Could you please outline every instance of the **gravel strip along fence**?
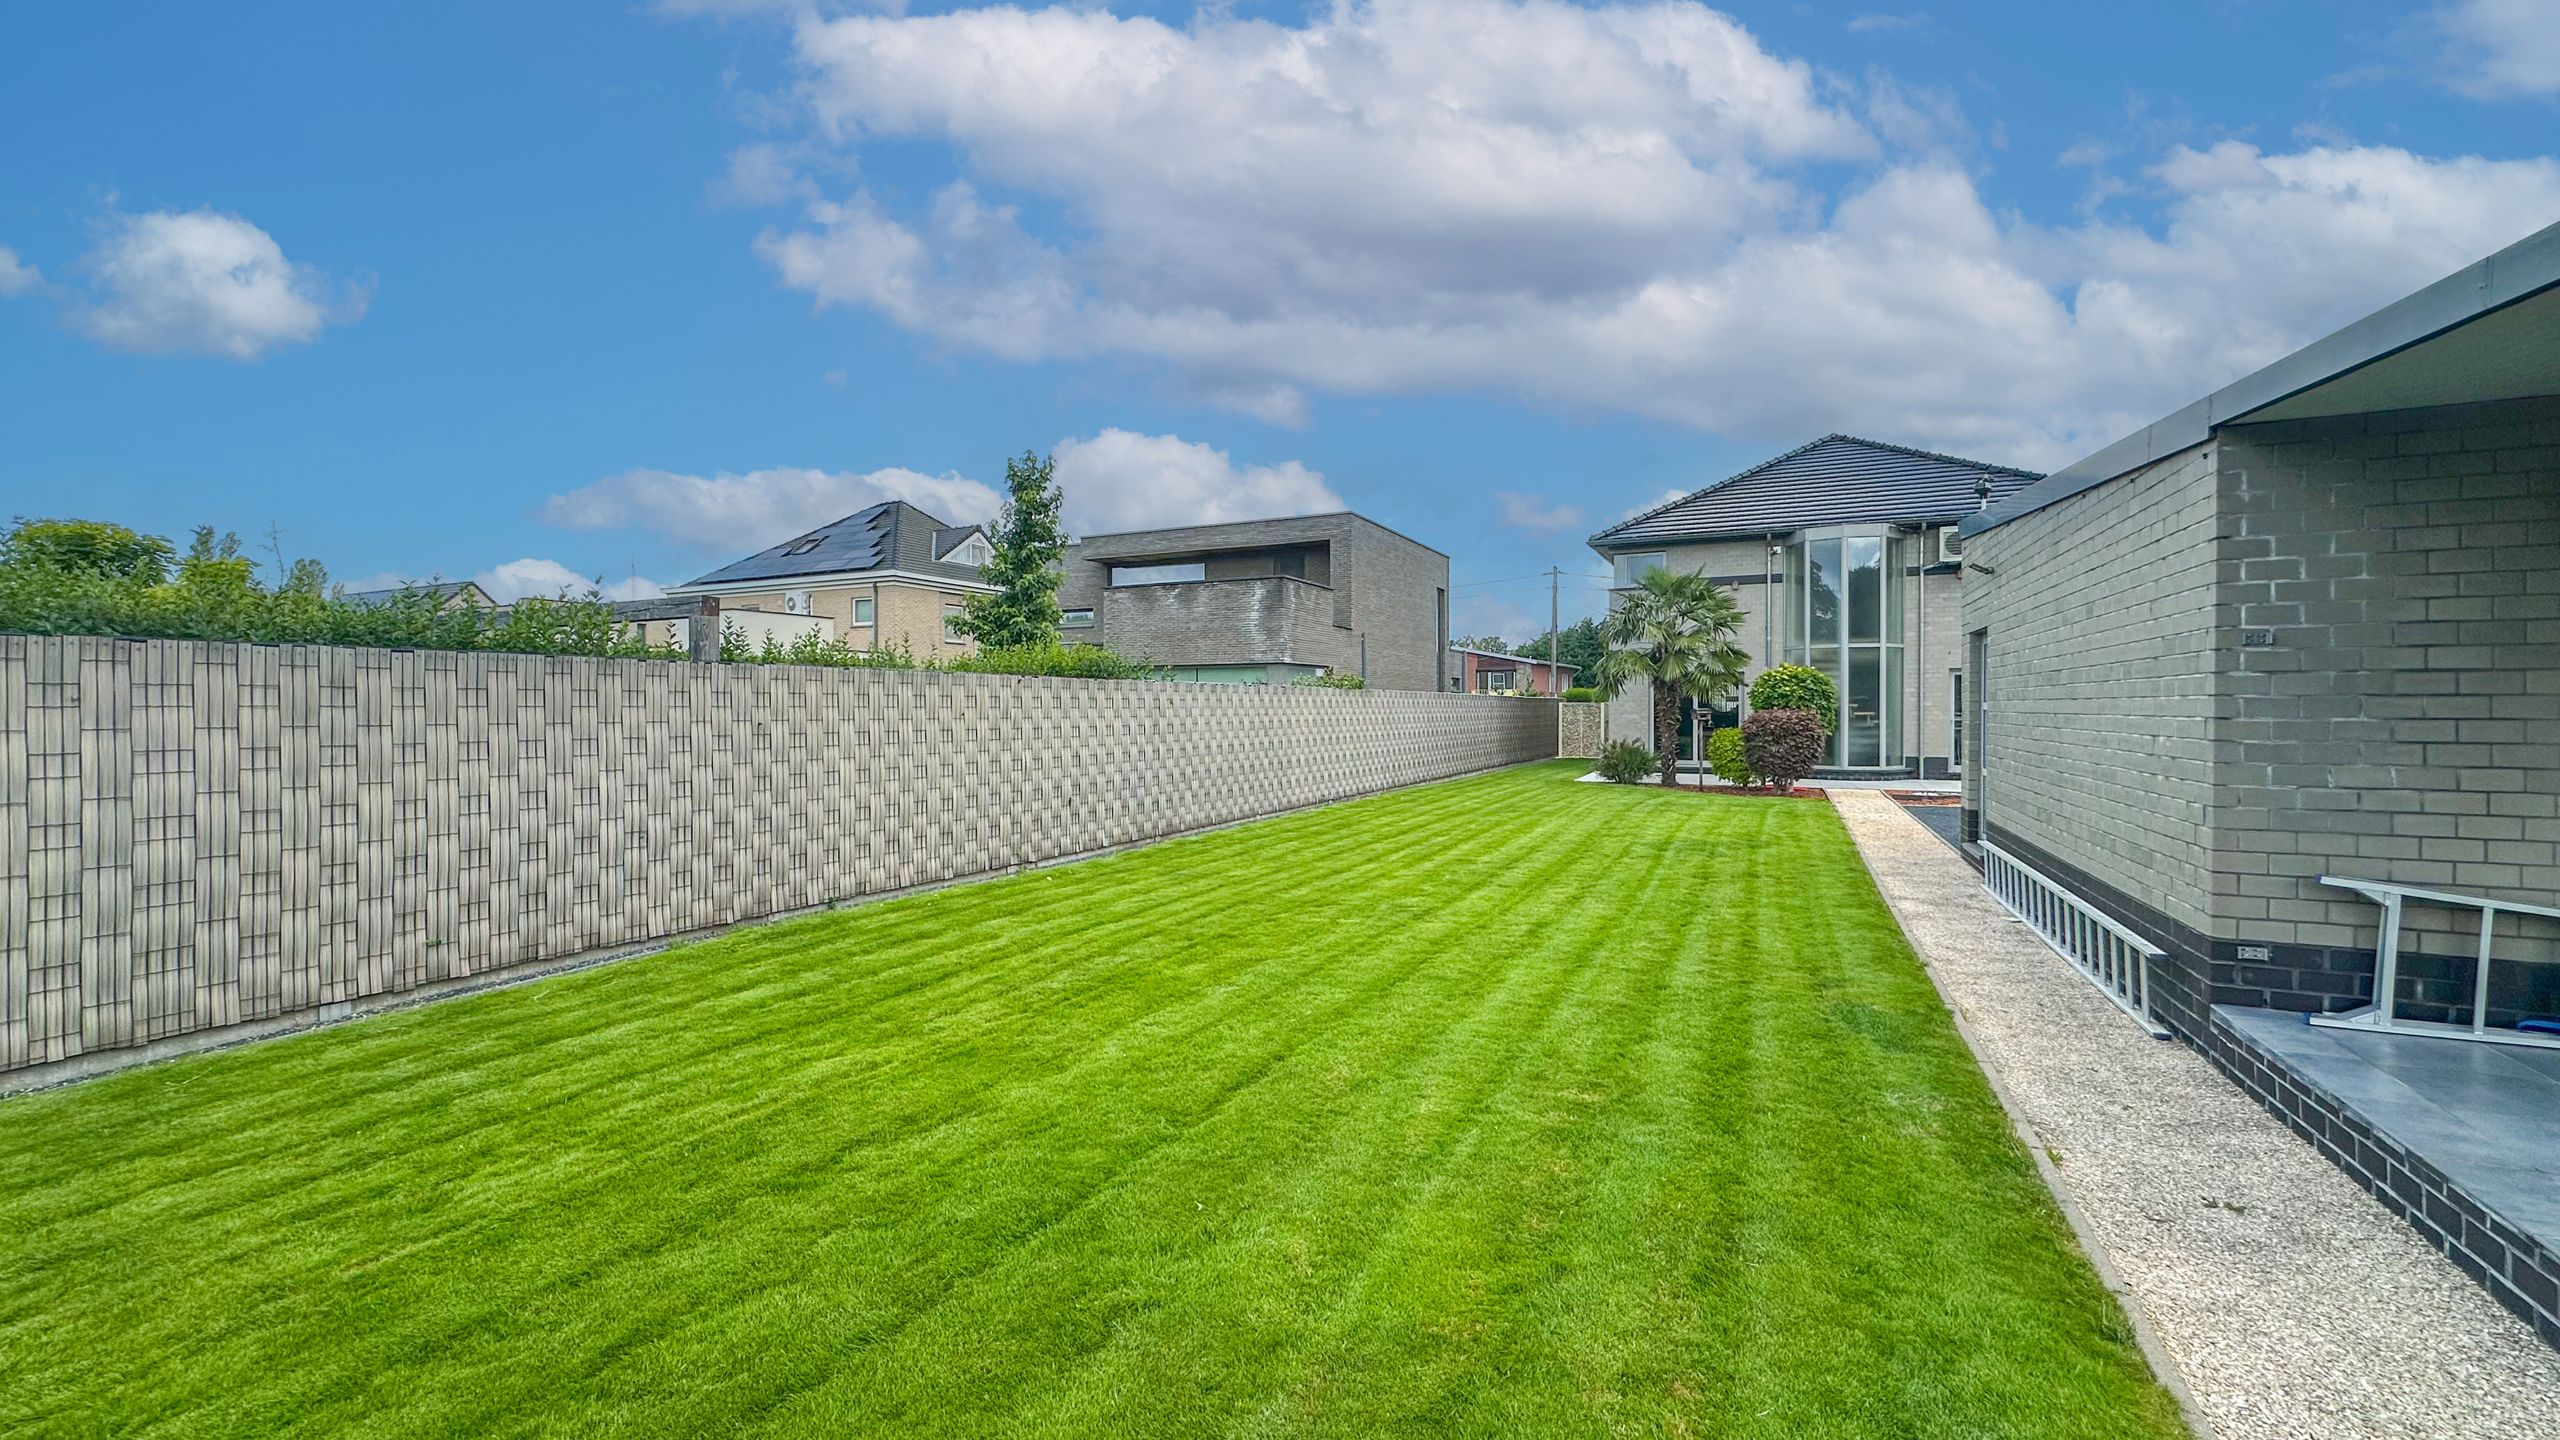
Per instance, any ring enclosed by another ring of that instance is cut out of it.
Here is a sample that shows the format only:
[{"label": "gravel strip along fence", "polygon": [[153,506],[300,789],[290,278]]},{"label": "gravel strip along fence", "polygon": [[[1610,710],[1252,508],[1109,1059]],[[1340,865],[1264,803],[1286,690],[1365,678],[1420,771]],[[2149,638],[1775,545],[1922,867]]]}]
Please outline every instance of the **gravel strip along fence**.
[{"label": "gravel strip along fence", "polygon": [[1971,868],[1884,794],[1835,791],[1832,797],[1878,884],[2014,1118],[2051,1163],[2047,1176],[2156,1353],[2164,1349],[2199,1416],[2221,1440],[2443,1437],[2447,1440],[2543,1440],[2560,1433],[2560,1355],[2185,1045],[2151,1039],[1984,891]]}]

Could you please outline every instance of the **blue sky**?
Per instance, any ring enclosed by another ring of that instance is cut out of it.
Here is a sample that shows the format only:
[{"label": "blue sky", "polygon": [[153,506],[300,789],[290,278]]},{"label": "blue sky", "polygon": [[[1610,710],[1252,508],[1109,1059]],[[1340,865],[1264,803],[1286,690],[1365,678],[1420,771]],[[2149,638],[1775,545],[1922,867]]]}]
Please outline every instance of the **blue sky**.
[{"label": "blue sky", "polygon": [[2560,215],[2560,14],[2552,0],[2299,4],[1582,6],[1415,0],[1356,5],[816,6],[694,0],[678,4],[119,5],[10,7],[0,39],[0,492],[9,513],[94,515],[170,534],[207,522],[324,559],[339,577],[487,575],[506,588],[670,582],[891,493],[949,514],[984,506],[1007,453],[1058,450],[1076,525],[1099,529],[1348,504],[1452,554],[1463,629],[1524,633],[1544,623],[1543,567],[1596,568],[1580,538],[1605,522],[1834,428],[2031,466],[2055,464]]}]

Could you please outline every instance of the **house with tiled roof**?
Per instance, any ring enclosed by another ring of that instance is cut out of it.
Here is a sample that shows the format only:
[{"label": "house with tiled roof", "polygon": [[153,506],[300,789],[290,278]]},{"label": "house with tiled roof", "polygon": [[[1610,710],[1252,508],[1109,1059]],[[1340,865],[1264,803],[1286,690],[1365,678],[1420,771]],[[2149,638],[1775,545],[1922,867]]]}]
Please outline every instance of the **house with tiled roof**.
[{"label": "house with tiled roof", "polygon": [[814,618],[826,622],[826,632],[858,649],[904,650],[921,660],[973,653],[975,643],[949,629],[970,595],[995,592],[981,572],[992,552],[983,526],[947,523],[904,501],[887,501],[780,543],[669,590],[669,596],[716,598],[724,615],[745,612]]},{"label": "house with tiled roof", "polygon": [[[1780,663],[1810,664],[1832,675],[1843,701],[1827,764],[1830,771],[1944,777],[1959,773],[1962,670],[1957,524],[2040,479],[2036,472],[1834,433],[1618,523],[1591,537],[1589,544],[1610,563],[1615,587],[1632,587],[1649,568],[1707,573],[1732,592],[1749,618],[1737,640],[1750,656],[1750,674]],[[1637,685],[1610,702],[1609,736],[1650,745],[1651,694]],[[1685,712],[1680,731],[1684,762],[1694,731]],[[1740,719],[1736,708],[1717,717],[1720,725]]]}]

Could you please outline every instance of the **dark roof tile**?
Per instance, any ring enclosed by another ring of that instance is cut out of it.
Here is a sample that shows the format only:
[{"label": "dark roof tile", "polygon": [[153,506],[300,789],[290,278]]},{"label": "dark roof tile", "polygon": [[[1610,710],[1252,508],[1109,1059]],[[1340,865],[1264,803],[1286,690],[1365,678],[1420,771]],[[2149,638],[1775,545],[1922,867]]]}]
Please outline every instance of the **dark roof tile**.
[{"label": "dark roof tile", "polygon": [[1590,537],[1595,548],[1616,549],[1839,524],[1959,520],[1974,513],[1981,503],[1976,487],[1986,480],[1994,502],[2040,479],[2037,473],[1834,433],[1681,498],[1635,516]]}]

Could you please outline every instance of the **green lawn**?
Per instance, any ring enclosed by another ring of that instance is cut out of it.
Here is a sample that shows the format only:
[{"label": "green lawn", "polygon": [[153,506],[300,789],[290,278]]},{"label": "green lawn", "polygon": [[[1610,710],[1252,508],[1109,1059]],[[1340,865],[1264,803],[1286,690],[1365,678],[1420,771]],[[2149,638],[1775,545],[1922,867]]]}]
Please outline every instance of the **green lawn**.
[{"label": "green lawn", "polygon": [[1423,788],[1018,878],[754,930],[546,982],[0,1102],[0,1433],[1062,1435],[2146,1436],[2183,1434],[1826,805],[1578,785],[1552,764]]}]

